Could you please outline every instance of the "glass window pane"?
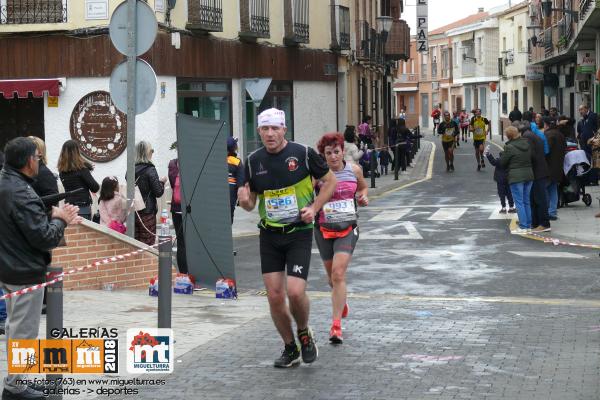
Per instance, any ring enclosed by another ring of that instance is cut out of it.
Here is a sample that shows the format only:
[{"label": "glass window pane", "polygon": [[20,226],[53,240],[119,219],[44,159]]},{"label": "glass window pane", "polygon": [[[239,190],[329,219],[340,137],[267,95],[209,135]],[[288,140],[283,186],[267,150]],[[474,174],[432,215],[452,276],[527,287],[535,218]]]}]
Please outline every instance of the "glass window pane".
[{"label": "glass window pane", "polygon": [[225,82],[207,82],[206,81],[205,86],[206,91],[217,92],[229,92],[228,84]]}]

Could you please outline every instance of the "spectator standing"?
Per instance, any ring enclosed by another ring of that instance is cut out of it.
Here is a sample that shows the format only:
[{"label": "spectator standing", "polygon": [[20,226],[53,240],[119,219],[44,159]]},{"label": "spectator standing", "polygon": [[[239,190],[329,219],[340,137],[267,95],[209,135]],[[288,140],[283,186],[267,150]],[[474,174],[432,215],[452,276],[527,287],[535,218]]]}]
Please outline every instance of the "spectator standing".
[{"label": "spectator standing", "polygon": [[467,110],[463,108],[459,116],[459,118],[461,133],[462,140],[465,142],[467,141],[467,137],[470,136],[469,125],[470,125],[470,121],[469,114],[465,111]]},{"label": "spectator standing", "polygon": [[411,132],[406,126],[406,120],[398,120],[397,134],[398,156],[399,167],[403,173],[406,171],[407,163],[407,154],[410,148],[410,142]]},{"label": "spectator standing", "polygon": [[[28,136],[34,143],[40,155],[39,170],[32,186],[37,195],[40,197],[51,195],[58,194],[57,175],[52,172],[47,166],[46,146],[44,141],[40,138],[35,136]],[[48,204],[48,210],[51,210],[51,206],[58,206],[59,200]]]},{"label": "spectator standing", "polygon": [[565,138],[558,128],[556,119],[547,116],[547,127],[544,133],[547,138],[550,150],[546,158],[549,170],[549,183],[547,187],[548,201],[548,214],[551,221],[557,219],[557,211],[559,198],[558,189],[564,178],[563,166],[566,150],[566,142]]},{"label": "spectator standing", "polygon": [[534,177],[532,167],[531,147],[529,141],[521,136],[518,129],[512,125],[504,129],[504,134],[508,140],[500,157],[499,164],[502,168],[508,171],[508,180],[516,208],[519,222],[519,228],[512,231],[513,234],[523,234],[528,233],[531,226],[530,192],[532,187]]},{"label": "spectator standing", "polygon": [[[491,165],[495,166],[494,173],[494,180],[497,184],[497,191],[501,204],[501,210],[498,212],[502,214],[507,214],[506,203],[507,199],[509,207],[508,212],[512,213],[516,212],[512,195],[508,181],[508,171],[503,168],[502,167],[499,162],[500,158],[494,157],[490,152],[488,144],[484,152],[484,153]],[[502,157],[502,152],[500,152],[499,157]]]},{"label": "spectator standing", "polygon": [[558,128],[565,138],[566,139],[570,139],[576,142],[576,134],[574,125],[576,121],[572,118],[568,117],[562,114],[558,119]]},{"label": "spectator standing", "polygon": [[152,158],[154,151],[150,143],[143,141],[139,141],[136,146],[135,176],[136,182],[145,205],[144,209],[136,212],[135,227],[135,239],[144,243],[150,246],[154,245],[156,237],[156,215],[158,211],[157,204],[157,198],[160,198],[164,192],[164,188],[167,178],[165,177],[159,178],[156,168],[152,162]]},{"label": "spectator standing", "polygon": [[529,125],[525,122],[517,125],[519,125],[523,137],[529,141],[531,147],[532,161],[532,165],[534,177],[533,184],[531,190],[531,198],[530,203],[532,208],[531,215],[533,232],[547,232],[551,230],[548,212],[548,206],[547,187],[549,183],[549,171],[545,157],[544,145],[540,137],[529,129]]},{"label": "spectator standing", "polygon": [[125,222],[127,209],[125,205],[126,203],[126,198],[119,192],[119,182],[116,176],[105,177],[101,186],[99,198],[99,206],[100,224],[108,227],[111,229],[123,234],[126,232]]},{"label": "spectator standing", "polygon": [[227,142],[227,153],[228,175],[228,180],[230,200],[231,219],[231,223],[233,223],[234,214],[237,203],[237,192],[239,187],[243,186],[244,182],[244,167],[241,159],[237,157],[237,151],[238,147],[237,142],[237,138],[232,137],[228,137]]},{"label": "spectator standing", "polygon": [[[170,160],[168,167],[168,177],[170,185],[172,189],[171,210],[172,219],[176,235],[177,243],[177,264],[179,272],[185,274],[189,273],[187,262],[186,247],[181,205],[181,195],[180,172],[178,161],[178,157],[174,159]],[[171,149],[176,149],[177,145],[175,142],[171,147]]]},{"label": "spectator standing", "polygon": [[[598,128],[598,121],[597,114],[591,111],[587,105],[583,104],[579,107],[579,112],[582,119],[577,123],[577,138],[580,145],[580,149],[584,150],[589,161],[591,166],[592,162],[592,148],[588,142],[593,138]],[[588,178],[592,184],[597,184],[597,171],[593,168],[588,175]]]},{"label": "spectator standing", "polygon": [[81,155],[77,142],[73,140],[68,140],[63,144],[58,163],[58,168],[60,179],[63,185],[65,192],[68,192],[83,188],[85,190],[71,195],[66,195],[65,202],[79,207],[79,215],[87,220],[91,220],[91,209],[92,199],[90,193],[96,193],[101,188],[92,175],[93,165],[84,159]]},{"label": "spectator standing", "polygon": [[393,160],[391,155],[387,146],[384,146],[379,152],[378,157],[380,166],[381,174],[382,175],[387,175],[388,173],[388,167]]},{"label": "spectator standing", "polygon": [[355,127],[351,125],[347,125],[344,134],[344,141],[345,139],[344,148],[344,160],[352,162],[358,164],[361,159],[363,155],[363,151],[358,148],[356,141]]},{"label": "spectator standing", "polygon": [[[32,188],[33,178],[38,174],[40,154],[33,141],[25,137],[19,137],[9,141],[5,148],[5,164],[0,176],[0,235],[11,240],[0,240],[0,288],[7,294],[41,283],[45,281],[47,268],[51,261],[51,250],[57,246],[63,237],[65,228],[68,224],[80,222],[78,206],[68,204],[53,208],[50,217],[46,213],[45,206]],[[13,339],[36,339],[38,335],[44,290],[34,290],[6,300],[8,315],[6,330],[6,341]],[[9,374],[4,379],[3,399],[43,399],[47,397],[40,389],[25,385],[28,376],[17,374]]]},{"label": "spectator standing", "polygon": [[400,111],[399,116],[398,114],[398,119],[401,119],[406,120],[406,115],[405,110],[403,107]]},{"label": "spectator standing", "polygon": [[513,110],[509,113],[509,119],[511,122],[511,123],[515,121],[521,121],[522,119],[522,114],[517,105],[515,105]]},{"label": "spectator standing", "polygon": [[370,125],[372,118],[370,115],[366,115],[363,119],[361,124],[358,127],[358,133],[360,142],[364,143],[367,145],[373,144],[373,134]]},{"label": "spectator standing", "polygon": [[543,128],[543,124],[541,114],[532,115],[532,114],[526,111],[523,115],[523,121],[528,124],[528,130],[529,130],[539,137],[542,142],[544,155],[548,154],[549,150],[548,143],[546,137],[543,132],[539,129],[538,124],[534,121],[539,121],[542,125],[541,127]]}]

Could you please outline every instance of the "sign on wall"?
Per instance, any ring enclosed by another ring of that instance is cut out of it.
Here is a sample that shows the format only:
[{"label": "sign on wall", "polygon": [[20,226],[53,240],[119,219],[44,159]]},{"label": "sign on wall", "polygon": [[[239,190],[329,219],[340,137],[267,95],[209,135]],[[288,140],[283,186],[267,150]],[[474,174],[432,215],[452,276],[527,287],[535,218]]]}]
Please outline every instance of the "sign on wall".
[{"label": "sign on wall", "polygon": [[543,80],[544,71],[544,67],[541,65],[527,65],[526,68],[526,75],[525,80],[528,81],[539,81]]},{"label": "sign on wall", "polygon": [[595,73],[596,69],[595,64],[596,64],[595,55],[595,51],[591,50],[586,50],[582,51],[577,51],[577,73],[591,74]]},{"label": "sign on wall", "polygon": [[108,0],[86,0],[85,5],[85,20],[104,20],[108,19]]},{"label": "sign on wall", "polygon": [[428,0],[417,0],[417,28],[416,35],[417,51],[427,53],[428,51]]},{"label": "sign on wall", "polygon": [[85,95],[75,106],[70,117],[70,134],[72,139],[78,142],[80,150],[85,157],[95,162],[109,162],[118,157],[126,148],[127,140],[127,130],[126,115],[117,109],[113,103],[110,94],[104,91],[97,91]]}]

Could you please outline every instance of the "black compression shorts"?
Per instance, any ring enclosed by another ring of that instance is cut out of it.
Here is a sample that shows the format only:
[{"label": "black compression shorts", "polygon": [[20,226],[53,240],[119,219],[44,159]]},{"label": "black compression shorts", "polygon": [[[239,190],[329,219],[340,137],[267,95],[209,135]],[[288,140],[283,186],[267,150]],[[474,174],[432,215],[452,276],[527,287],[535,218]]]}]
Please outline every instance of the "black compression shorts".
[{"label": "black compression shorts", "polygon": [[455,144],[455,141],[450,142],[446,142],[442,141],[442,146],[444,150],[445,151],[446,151],[451,148],[454,148]]},{"label": "black compression shorts", "polygon": [[291,233],[280,233],[261,229],[260,232],[260,246],[261,268],[263,274],[267,273],[287,271],[287,276],[294,276],[306,280],[308,275],[312,248],[312,229],[307,229],[301,230]]}]

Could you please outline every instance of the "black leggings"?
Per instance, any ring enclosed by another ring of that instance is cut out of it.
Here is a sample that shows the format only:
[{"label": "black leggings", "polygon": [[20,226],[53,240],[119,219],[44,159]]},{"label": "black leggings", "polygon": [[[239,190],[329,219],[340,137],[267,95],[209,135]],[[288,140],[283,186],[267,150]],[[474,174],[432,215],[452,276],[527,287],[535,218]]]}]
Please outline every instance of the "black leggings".
[{"label": "black leggings", "polygon": [[177,263],[179,272],[182,273],[187,274],[188,270],[186,254],[186,249],[184,235],[182,218],[182,214],[177,212],[172,212],[172,216],[174,227],[176,232],[177,244]]}]

